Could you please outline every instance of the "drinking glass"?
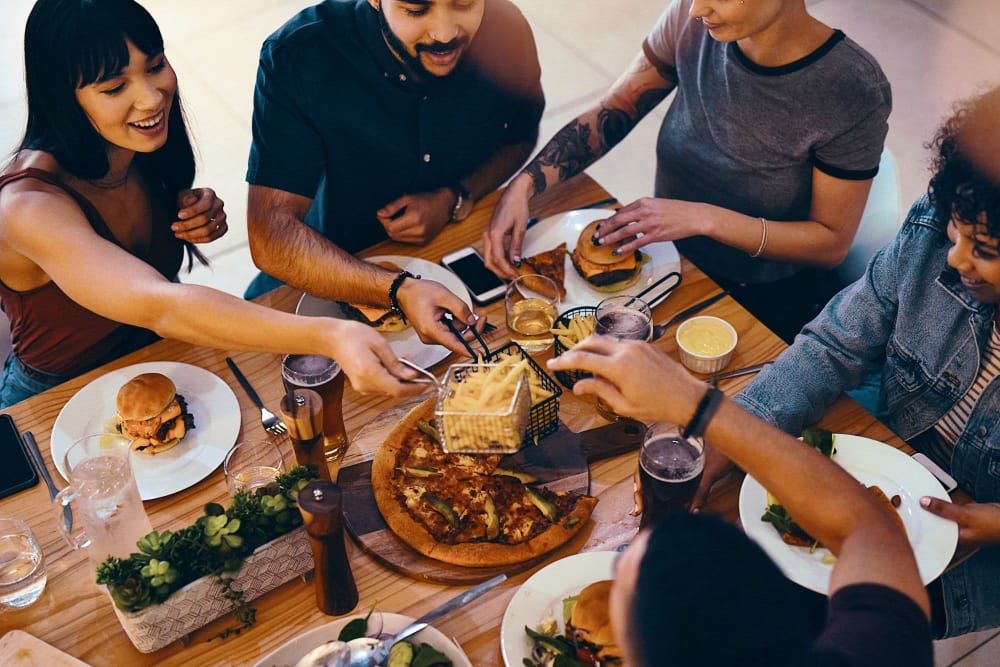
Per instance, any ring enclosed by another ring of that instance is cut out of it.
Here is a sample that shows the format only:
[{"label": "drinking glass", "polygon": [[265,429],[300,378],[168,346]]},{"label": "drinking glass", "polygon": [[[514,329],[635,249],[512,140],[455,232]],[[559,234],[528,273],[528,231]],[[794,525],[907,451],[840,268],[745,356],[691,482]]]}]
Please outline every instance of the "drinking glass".
[{"label": "drinking glass", "polygon": [[[59,492],[53,500],[57,527],[73,549],[86,547],[92,563],[96,568],[110,555],[124,559],[137,550],[136,542],[152,531],[129,461],[130,441],[112,434],[98,434],[83,437],[70,447],[64,456],[64,469],[68,472],[70,484]],[[63,508],[70,507],[72,502],[76,504],[75,516],[82,517],[83,531],[79,538],[69,531],[64,523]]]},{"label": "drinking glass", "polygon": [[45,565],[42,551],[28,524],[18,519],[2,518],[0,522],[0,611],[10,607],[16,609],[29,606],[41,596],[47,581]]},{"label": "drinking glass", "polygon": [[[610,337],[617,340],[632,340],[649,341],[652,336],[652,319],[650,306],[642,299],[627,295],[620,295],[606,298],[599,303],[595,315],[595,334]],[[597,410],[604,418],[613,421],[620,417],[602,399],[597,400]]]},{"label": "drinking glass", "polygon": [[231,494],[241,491],[250,491],[267,485],[276,479],[284,470],[283,458],[278,446],[270,440],[250,440],[236,443],[229,451],[224,460],[223,467],[228,487]]},{"label": "drinking glass", "polygon": [[508,334],[511,340],[519,345],[528,353],[538,353],[546,350],[553,344],[554,336],[551,329],[558,314],[560,300],[558,287],[554,281],[547,277],[535,274],[516,277],[508,286],[505,299],[505,305]]},{"label": "drinking glass", "polygon": [[331,475],[335,478],[341,461],[349,445],[342,409],[345,375],[337,362],[322,355],[301,355],[289,354],[282,358],[282,380],[287,395],[291,394],[297,389],[307,389],[315,391],[322,397],[323,409],[323,452]]},{"label": "drinking glass", "polygon": [[648,426],[639,455],[639,471],[643,507],[640,523],[640,529],[653,524],[673,514],[685,511],[700,482],[704,467],[704,442],[699,438],[683,438],[680,426],[665,422],[658,422]]}]

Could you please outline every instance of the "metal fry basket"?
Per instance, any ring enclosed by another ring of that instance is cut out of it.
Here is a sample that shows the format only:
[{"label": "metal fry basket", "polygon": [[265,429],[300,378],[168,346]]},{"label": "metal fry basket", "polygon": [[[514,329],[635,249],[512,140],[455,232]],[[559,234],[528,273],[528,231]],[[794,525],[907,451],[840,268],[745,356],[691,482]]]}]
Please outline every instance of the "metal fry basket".
[{"label": "metal fry basket", "polygon": [[468,410],[457,410],[446,408],[446,404],[455,392],[455,387],[465,381],[471,374],[486,372],[497,364],[457,364],[449,367],[437,396],[435,415],[442,437],[442,447],[446,452],[484,454],[516,452],[521,447],[529,420],[530,404],[530,391],[526,373],[521,372],[514,386],[513,396],[498,411]]},{"label": "metal fry basket", "polygon": [[522,443],[523,446],[535,444],[544,437],[556,432],[559,428],[558,419],[562,389],[559,385],[521,346],[514,342],[511,342],[493,352],[485,359],[489,362],[496,362],[504,356],[514,356],[519,359],[527,359],[529,365],[539,380],[541,388],[552,394],[543,400],[537,402],[532,402],[528,424]]}]

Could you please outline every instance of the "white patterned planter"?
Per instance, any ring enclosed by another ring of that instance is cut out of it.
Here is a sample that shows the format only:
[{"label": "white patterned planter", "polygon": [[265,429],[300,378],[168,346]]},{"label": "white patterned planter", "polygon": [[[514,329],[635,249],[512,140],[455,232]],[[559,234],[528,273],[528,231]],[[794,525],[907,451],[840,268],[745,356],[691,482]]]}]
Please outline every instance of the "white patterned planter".
[{"label": "white patterned planter", "polygon": [[[221,589],[214,576],[206,576],[192,582],[175,592],[165,601],[136,612],[124,612],[114,607],[115,612],[128,637],[140,652],[147,653],[157,650],[222,616],[231,612],[230,603],[222,595]],[[300,527],[261,546],[246,558],[235,578],[234,588],[243,591],[245,600],[250,601],[313,568],[313,558],[309,541],[304,527]]]}]

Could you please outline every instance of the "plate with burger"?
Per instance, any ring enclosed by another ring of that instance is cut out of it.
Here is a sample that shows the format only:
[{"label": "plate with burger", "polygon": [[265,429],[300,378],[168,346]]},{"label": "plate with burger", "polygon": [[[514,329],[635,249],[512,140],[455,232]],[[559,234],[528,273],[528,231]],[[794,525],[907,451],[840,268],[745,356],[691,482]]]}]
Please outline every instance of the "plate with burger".
[{"label": "plate with burger", "polygon": [[85,435],[119,431],[132,440],[131,464],[142,500],[149,500],[173,494],[202,480],[220,465],[238,436],[242,414],[235,394],[223,380],[209,371],[189,364],[173,362],[149,362],[124,367],[107,373],[80,389],[63,407],[55,421],[50,440],[52,458],[63,477],[67,478],[64,457],[71,445]]},{"label": "plate with burger", "polygon": [[[416,364],[426,368],[446,358],[451,352],[441,345],[428,345],[422,342],[410,324],[398,314],[385,307],[375,307],[325,299],[304,293],[296,308],[297,315],[322,316],[358,321],[369,325],[382,333],[397,357],[404,357]],[[468,291],[454,273],[429,261],[419,258],[394,255],[372,256],[366,260],[395,272],[405,270],[424,279],[440,283],[472,307]]]},{"label": "plate with burger", "polygon": [[609,665],[622,666],[620,650],[611,630],[608,602],[614,561],[618,551],[595,551],[572,555],[554,562],[539,570],[524,582],[508,604],[501,626],[501,650],[506,667],[522,667],[526,665],[549,667],[556,663],[556,655],[574,658],[580,664],[604,667]]},{"label": "plate with burger", "polygon": [[[957,545],[958,532],[956,524],[925,511],[918,503],[921,496],[930,496],[949,501],[947,492],[928,470],[897,448],[865,437],[845,434],[833,434],[831,458],[871,491],[894,515],[912,545],[922,579],[925,584],[937,578],[952,559]],[[826,594],[835,556],[805,533],[784,510],[777,498],[771,494],[755,479],[748,475],[742,484],[739,500],[740,519],[745,532],[761,546],[789,579],[815,592]],[[830,450],[813,444],[826,454]]]},{"label": "plate with burger", "polygon": [[522,248],[523,266],[530,266],[534,256],[545,257],[554,249],[565,243],[565,260],[560,272],[565,292],[561,307],[565,310],[580,306],[593,306],[611,294],[618,293],[636,294],[671,272],[680,272],[680,257],[673,242],[652,243],[627,256],[618,257],[612,254],[614,247],[594,245],[591,239],[598,223],[615,213],[606,209],[579,209],[544,218],[527,230]]}]

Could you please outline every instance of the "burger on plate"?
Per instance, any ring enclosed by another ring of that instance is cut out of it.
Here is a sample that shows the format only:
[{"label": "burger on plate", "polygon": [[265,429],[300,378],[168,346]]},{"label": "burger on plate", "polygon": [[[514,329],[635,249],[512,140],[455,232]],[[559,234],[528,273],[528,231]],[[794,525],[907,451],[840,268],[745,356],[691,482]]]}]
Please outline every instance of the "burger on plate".
[{"label": "burger on plate", "polygon": [[593,237],[601,220],[597,220],[586,226],[579,236],[576,247],[571,254],[571,261],[578,274],[592,287],[598,290],[611,292],[625,289],[636,282],[641,272],[641,254],[639,250],[620,256],[614,255],[613,251],[625,242],[607,245],[596,245],[593,241]]},{"label": "burger on plate", "polygon": [[156,454],[164,452],[176,446],[190,429],[194,428],[193,416],[188,412],[185,399],[176,392],[176,386],[171,379],[161,373],[145,373],[135,377],[121,387],[117,395],[116,404],[118,413],[116,427],[122,434],[132,440],[132,449],[147,454]]},{"label": "burger on plate", "polygon": [[[405,330],[409,325],[405,317],[389,308],[382,306],[373,306],[361,304],[355,304],[339,301],[340,306],[344,314],[350,319],[364,323],[382,332],[392,332]],[[380,261],[374,263],[395,273],[402,271],[401,267],[389,261]]]},{"label": "burger on plate", "polygon": [[586,586],[579,594],[574,604],[565,628],[566,636],[577,648],[577,658],[582,661],[591,660],[590,664],[603,667],[607,665],[622,665],[622,653],[612,631],[609,608],[609,597],[612,584],[612,580],[602,580]]}]

